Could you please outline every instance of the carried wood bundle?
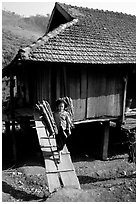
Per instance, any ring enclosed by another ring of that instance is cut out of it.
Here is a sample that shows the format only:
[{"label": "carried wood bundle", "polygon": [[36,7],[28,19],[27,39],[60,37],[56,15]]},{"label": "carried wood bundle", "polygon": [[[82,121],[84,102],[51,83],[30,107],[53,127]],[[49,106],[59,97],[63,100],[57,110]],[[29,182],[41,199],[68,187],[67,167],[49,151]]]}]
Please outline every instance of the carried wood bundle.
[{"label": "carried wood bundle", "polygon": [[37,105],[36,103],[36,106],[40,113],[41,117],[42,120],[45,126],[48,131],[50,136],[52,136],[58,133],[57,127],[55,122],[53,114],[50,106],[48,102],[43,100],[41,104],[39,101]]}]

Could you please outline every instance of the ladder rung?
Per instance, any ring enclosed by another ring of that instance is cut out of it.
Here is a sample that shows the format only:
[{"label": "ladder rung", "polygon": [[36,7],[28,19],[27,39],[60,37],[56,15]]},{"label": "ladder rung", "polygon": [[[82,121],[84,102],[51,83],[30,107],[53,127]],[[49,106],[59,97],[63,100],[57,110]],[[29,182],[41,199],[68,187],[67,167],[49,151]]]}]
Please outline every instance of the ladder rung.
[{"label": "ladder rung", "polygon": [[55,137],[47,137],[44,136],[40,137],[40,139],[55,139]]},{"label": "ladder rung", "polygon": [[48,152],[44,153],[44,152],[42,153],[46,156],[50,156],[51,155],[52,157],[53,153],[52,152]]},{"label": "ladder rung", "polygon": [[45,126],[38,126],[36,127],[37,126],[31,128],[36,128],[34,129],[39,128],[45,128]]},{"label": "ladder rung", "polygon": [[70,152],[61,152],[62,155],[70,154]]},{"label": "ladder rung", "polygon": [[[54,150],[52,149],[51,153],[54,153],[58,151],[56,150]],[[43,150],[41,151],[45,152],[45,148],[44,147],[40,149]]]},{"label": "ladder rung", "polygon": [[46,174],[55,173],[61,173],[59,172],[63,173],[61,172],[67,172],[74,171],[74,169],[66,169],[68,170],[63,170],[51,171],[46,171]]},{"label": "ladder rung", "polygon": [[52,145],[48,146],[41,146],[41,148],[47,148],[58,147],[55,145]]},{"label": "ladder rung", "polygon": [[[46,156],[52,156],[55,157],[59,155],[58,152],[55,152],[53,153],[53,152],[47,152],[45,153],[44,151],[43,154],[46,157]],[[56,154],[55,154],[56,153]]]},{"label": "ladder rung", "polygon": [[52,154],[56,155],[59,155],[58,151],[56,150],[53,151],[45,153],[44,154],[48,155],[46,154],[54,155]]}]

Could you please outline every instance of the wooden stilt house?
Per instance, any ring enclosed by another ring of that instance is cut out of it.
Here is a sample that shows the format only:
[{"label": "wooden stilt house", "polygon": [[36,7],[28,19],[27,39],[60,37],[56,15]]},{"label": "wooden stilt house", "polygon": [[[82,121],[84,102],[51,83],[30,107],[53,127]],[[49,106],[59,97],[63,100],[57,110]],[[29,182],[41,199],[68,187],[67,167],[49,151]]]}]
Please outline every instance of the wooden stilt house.
[{"label": "wooden stilt house", "polygon": [[[105,126],[103,149],[103,160],[107,157],[108,144],[109,126],[109,121],[123,121],[124,117],[127,89],[127,84],[128,74],[132,72],[136,69],[136,20],[135,16],[114,12],[84,8],[58,3],[56,3],[50,18],[48,26],[45,34],[33,44],[23,49],[20,49],[17,55],[9,65],[3,69],[3,76],[7,75],[11,77],[11,104],[12,110],[27,108],[26,110],[32,110],[37,101],[48,100],[53,110],[55,105],[55,100],[60,97],[68,96],[72,98],[74,107],[74,122],[77,124],[87,122],[104,122]],[[13,91],[13,79],[16,75],[16,80],[17,92],[15,97]],[[32,112],[26,111],[26,115]]]}]

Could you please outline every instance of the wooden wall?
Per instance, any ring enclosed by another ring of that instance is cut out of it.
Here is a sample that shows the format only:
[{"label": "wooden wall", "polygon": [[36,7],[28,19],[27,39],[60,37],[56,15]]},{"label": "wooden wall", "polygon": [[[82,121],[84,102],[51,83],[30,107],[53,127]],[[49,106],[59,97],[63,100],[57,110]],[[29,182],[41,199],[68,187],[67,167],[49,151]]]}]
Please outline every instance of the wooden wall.
[{"label": "wooden wall", "polygon": [[78,68],[72,67],[74,68],[66,68],[67,82],[67,96],[70,96],[73,100],[74,110],[75,116],[75,120],[84,120],[86,118],[87,100],[87,72],[85,68],[83,67]]},{"label": "wooden wall", "polygon": [[122,114],[123,94],[123,81],[122,79],[117,72],[107,72],[105,69],[104,71],[102,70],[98,72],[96,69],[95,73],[92,69],[90,70],[89,68],[88,73],[88,92],[87,111],[87,118],[96,117],[106,116],[110,116],[114,117],[119,116]]},{"label": "wooden wall", "polygon": [[33,75],[31,70],[28,74],[28,78],[29,82],[28,84],[30,104],[34,105],[38,100],[41,101],[44,99],[50,103],[53,111],[55,108],[55,100],[60,97],[68,96],[72,98],[73,100],[75,116],[75,121],[83,120],[92,118],[109,117],[117,117],[122,115],[123,101],[123,76],[118,69],[112,69],[112,67],[108,68],[96,65],[90,66],[86,65],[82,65],[78,66],[74,64],[49,64],[45,63],[40,65],[34,64],[33,71]]},{"label": "wooden wall", "polygon": [[38,101],[46,100],[50,102],[48,103],[51,103],[51,67],[43,66],[38,64],[34,64],[30,70],[28,68],[28,79],[29,97],[29,101],[30,105],[34,106]]},{"label": "wooden wall", "polygon": [[104,68],[103,70],[97,66],[96,68],[92,67],[90,67],[84,66],[86,67],[82,67],[64,68],[66,69],[67,77],[67,95],[71,97],[73,99],[75,114],[75,120],[80,120],[92,118],[97,118],[107,116],[113,117],[117,117],[122,115],[123,95],[123,82],[122,77],[119,72],[112,72]]}]

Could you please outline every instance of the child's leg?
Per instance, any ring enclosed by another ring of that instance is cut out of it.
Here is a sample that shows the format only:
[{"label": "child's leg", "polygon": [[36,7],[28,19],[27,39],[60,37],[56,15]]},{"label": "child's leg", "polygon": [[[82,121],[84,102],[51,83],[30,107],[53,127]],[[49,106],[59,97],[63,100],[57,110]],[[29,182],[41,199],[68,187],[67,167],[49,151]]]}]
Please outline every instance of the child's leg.
[{"label": "child's leg", "polygon": [[63,148],[66,142],[66,134],[63,130],[62,127],[61,127],[58,134],[56,136],[56,140],[58,151],[61,151]]}]

